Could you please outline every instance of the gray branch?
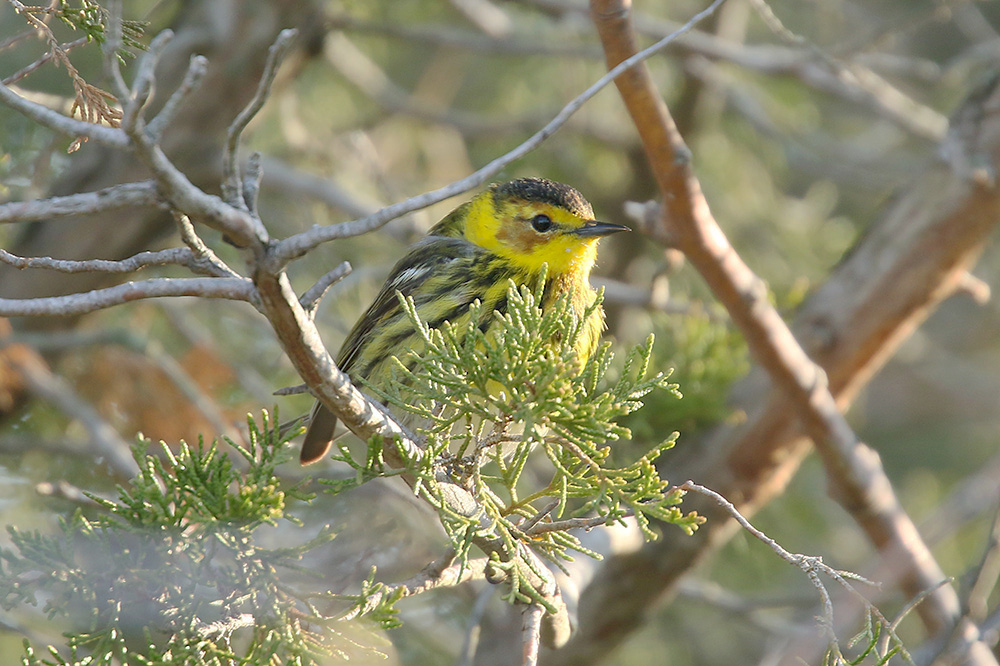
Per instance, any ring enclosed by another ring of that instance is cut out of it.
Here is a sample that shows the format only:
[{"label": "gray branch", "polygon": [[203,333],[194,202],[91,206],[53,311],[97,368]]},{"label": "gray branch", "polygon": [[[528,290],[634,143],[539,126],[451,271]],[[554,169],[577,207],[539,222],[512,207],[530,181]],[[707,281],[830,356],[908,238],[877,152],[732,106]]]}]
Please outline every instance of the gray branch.
[{"label": "gray branch", "polygon": [[118,273],[129,273],[148,266],[177,264],[189,266],[193,264],[194,256],[188,248],[176,248],[153,252],[143,252],[123,260],[61,260],[48,257],[20,257],[0,248],[0,261],[19,269],[34,268],[42,268],[67,273],[98,272],[117,274]]},{"label": "gray branch", "polygon": [[6,85],[0,83],[0,101],[9,107],[41,125],[61,134],[71,137],[85,137],[103,145],[121,149],[129,148],[129,138],[122,130],[95,124],[75,119],[36,103],[30,101],[18,95]]},{"label": "gray branch", "polygon": [[154,139],[158,139],[176,115],[182,104],[189,94],[199,87],[207,72],[208,66],[208,59],[200,55],[191,56],[189,68],[180,86],[174,92],[157,115],[147,124],[147,131]]},{"label": "gray branch", "polygon": [[249,280],[238,278],[160,278],[139,282],[130,282],[116,286],[73,295],[28,299],[12,299],[0,298],[0,316],[8,317],[21,316],[68,316],[84,314],[138,300],[163,297],[194,296],[205,298],[215,298],[251,302],[256,298],[253,286]]},{"label": "gray branch", "polygon": [[0,204],[0,224],[24,222],[47,221],[58,218],[96,213],[132,206],[150,206],[158,204],[159,200],[155,181],[142,181],[133,183],[125,183],[96,191],[37,200],[12,202]]},{"label": "gray branch", "polygon": [[505,154],[493,160],[468,176],[443,187],[386,207],[373,214],[353,221],[331,226],[315,226],[308,231],[291,236],[279,242],[272,253],[271,260],[279,263],[268,268],[274,270],[301,256],[318,245],[332,240],[368,233],[405,214],[424,208],[482,185],[513,162],[528,154],[566,123],[574,113],[621,74],[664,49],[717,9],[725,0],[715,0],[710,6],[696,15],[676,31],[669,34],[651,46],[622,61],[564,107],[553,119],[524,142]]},{"label": "gray branch", "polygon": [[254,96],[229,126],[226,145],[223,155],[223,168],[224,178],[222,186],[223,197],[228,204],[244,209],[245,203],[240,195],[241,182],[238,158],[239,141],[243,131],[252,119],[262,108],[269,94],[280,63],[283,59],[297,33],[296,29],[285,29],[280,32],[276,40],[270,48],[265,67]]}]

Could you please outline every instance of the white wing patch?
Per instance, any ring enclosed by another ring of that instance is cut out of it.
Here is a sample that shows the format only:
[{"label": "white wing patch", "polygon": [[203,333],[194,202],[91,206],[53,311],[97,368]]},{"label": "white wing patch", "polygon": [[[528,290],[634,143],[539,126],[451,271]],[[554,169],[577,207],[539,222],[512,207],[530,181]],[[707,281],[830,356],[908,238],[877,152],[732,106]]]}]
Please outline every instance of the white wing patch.
[{"label": "white wing patch", "polygon": [[418,281],[431,270],[429,266],[415,266],[404,270],[394,277],[390,283],[386,285],[386,289],[391,292],[398,290],[403,291],[403,287],[409,283]]}]

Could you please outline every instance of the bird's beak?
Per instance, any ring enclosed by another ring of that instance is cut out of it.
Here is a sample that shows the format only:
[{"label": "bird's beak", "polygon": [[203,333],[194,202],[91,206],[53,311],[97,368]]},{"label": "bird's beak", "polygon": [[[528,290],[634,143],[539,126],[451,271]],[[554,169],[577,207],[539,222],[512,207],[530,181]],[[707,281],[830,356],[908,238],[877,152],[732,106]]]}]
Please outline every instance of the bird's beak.
[{"label": "bird's beak", "polygon": [[574,234],[583,237],[601,237],[623,231],[632,231],[629,227],[623,225],[593,221],[588,221],[582,226],[571,231]]}]

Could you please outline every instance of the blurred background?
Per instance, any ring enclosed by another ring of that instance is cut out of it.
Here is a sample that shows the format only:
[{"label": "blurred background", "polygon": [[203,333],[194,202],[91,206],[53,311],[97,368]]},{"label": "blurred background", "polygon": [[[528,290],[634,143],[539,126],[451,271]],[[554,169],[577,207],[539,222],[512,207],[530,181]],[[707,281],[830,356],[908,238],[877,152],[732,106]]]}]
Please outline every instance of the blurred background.
[{"label": "blurred background", "polygon": [[[209,57],[210,74],[164,134],[164,149],[195,184],[218,192],[220,147],[228,124],[253,93],[269,45],[285,26],[301,30],[266,107],[248,129],[246,147],[265,157],[260,214],[273,237],[348,220],[460,178],[520,143],[607,70],[585,2],[570,0],[395,2],[390,0],[190,2],[132,0],[125,17],[147,22],[145,41],[168,26],[177,32],[158,71],[154,111],[178,84],[193,52]],[[770,2],[732,1],[648,64],[693,154],[693,164],[715,215],[744,261],[766,282],[774,303],[789,316],[879,218],[898,191],[940,156],[949,114],[1000,62],[1000,3],[957,0]],[[132,304],[78,318],[0,322],[1,333],[44,360],[38,372],[56,388],[0,367],[0,522],[47,531],[84,501],[80,489],[110,495],[124,473],[112,465],[87,416],[106,421],[126,443],[138,433],[170,443],[240,436],[245,414],[277,405],[283,418],[306,412],[309,397],[274,398],[274,389],[299,383],[264,320],[247,304],[177,299]],[[972,492],[960,511],[946,502],[976,474],[1000,468],[1000,309],[988,293],[1000,285],[1000,256],[988,245],[965,290],[949,299],[905,344],[858,398],[848,415],[861,438],[877,450],[908,512],[926,530],[940,564],[959,581],[984,561],[998,506]],[[656,395],[630,422],[639,451],[679,429],[678,453],[713,427],[745,418],[729,397],[751,366],[741,337],[684,259],[635,233],[603,240],[594,283],[606,286],[610,338],[622,350],[655,332],[657,368],[673,368],[684,399]],[[747,535],[739,534],[688,576],[673,602],[657,604],[616,655],[615,663],[706,664],[763,663],[790,634],[813,626],[816,598],[808,580]],[[631,121],[612,87],[585,105],[560,132],[495,179],[538,175],[573,185],[591,201],[600,220],[628,224],[624,203],[657,195]],[[146,177],[130,157],[87,142],[69,154],[70,141],[0,106],[0,203],[96,189]],[[325,245],[292,266],[290,275],[299,293],[343,260],[354,269],[326,298],[316,316],[328,347],[334,351],[405,248],[469,194],[404,217],[371,234]],[[371,502],[386,490],[302,508],[301,516],[342,525],[342,535],[324,556],[347,590],[376,563],[387,580],[411,574],[438,555],[435,531],[415,534],[403,508],[372,515]],[[873,551],[852,520],[826,493],[822,466],[810,457],[781,497],[757,514],[754,523],[790,550],[818,555],[837,568],[864,571]],[[148,207],[87,218],[0,226],[0,246],[22,256],[113,258],[179,244],[170,216]],[[456,664],[480,590],[464,589],[416,600],[382,648],[394,664]],[[0,267],[0,298],[27,298],[105,287],[107,277]],[[13,77],[46,53],[47,46],[6,3],[0,5],[0,78]],[[49,62],[10,82],[20,94],[68,113],[74,85],[65,68]],[[635,1],[636,25],[648,44],[675,29],[704,3]],[[58,642],[47,623],[28,610],[8,615],[0,640],[0,664],[15,663],[22,637]],[[96,44],[79,44],[70,59],[86,82],[109,90]],[[212,248],[239,267],[237,251],[206,231]],[[995,614],[1000,593],[990,585],[980,602]],[[62,44],[81,36],[56,23],[52,27]],[[923,640],[918,626],[902,624],[903,639]],[[888,591],[887,615],[903,603]],[[178,268],[143,275],[184,275]],[[304,473],[289,463],[290,479]],[[663,538],[685,539],[678,529]]]}]

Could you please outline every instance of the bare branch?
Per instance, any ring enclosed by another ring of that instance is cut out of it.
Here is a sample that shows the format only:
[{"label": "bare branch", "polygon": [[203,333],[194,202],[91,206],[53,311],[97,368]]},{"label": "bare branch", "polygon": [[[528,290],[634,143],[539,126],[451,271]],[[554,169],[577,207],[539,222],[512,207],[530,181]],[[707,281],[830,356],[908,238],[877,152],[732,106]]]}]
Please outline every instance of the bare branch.
[{"label": "bare branch", "polygon": [[250,156],[247,162],[246,172],[241,181],[242,200],[250,213],[254,218],[259,219],[260,215],[258,209],[259,197],[262,179],[263,175],[262,170],[262,158],[261,153],[255,151]]},{"label": "bare branch", "polygon": [[58,112],[36,103],[30,101],[16,94],[6,85],[0,83],[0,102],[15,110],[41,125],[61,134],[71,137],[85,137],[98,143],[120,149],[125,149],[129,147],[129,138],[121,129],[100,125],[66,116]]},{"label": "bare branch", "polygon": [[146,130],[154,140],[158,140],[165,129],[172,121],[188,95],[198,88],[207,73],[208,67],[208,59],[201,55],[193,55],[190,60],[189,67],[181,84],[174,92],[154,118],[147,123]]},{"label": "bare branch", "polygon": [[181,238],[195,256],[190,268],[196,272],[221,277],[243,278],[237,272],[232,269],[211,250],[197,234],[187,215],[174,212],[174,218],[178,227]]},{"label": "bare branch", "polygon": [[244,109],[239,113],[229,127],[226,146],[223,155],[223,180],[222,189],[223,199],[229,204],[242,209],[246,207],[241,192],[241,179],[238,159],[240,137],[245,128],[261,109],[269,95],[278,67],[290,48],[292,42],[299,32],[294,29],[285,29],[280,32],[277,38],[270,48],[265,67],[254,96]]},{"label": "bare branch", "polygon": [[977,621],[981,621],[987,617],[989,609],[989,600],[1000,579],[1000,507],[994,514],[994,518],[983,554],[978,564],[972,574],[965,605],[969,616]]},{"label": "bare branch", "polygon": [[1,41],[0,42],[0,51],[3,51],[13,47],[18,43],[37,34],[37,31],[28,29],[13,35]]},{"label": "bare branch", "polygon": [[258,291],[263,312],[274,330],[283,349],[301,378],[314,390],[318,399],[347,425],[349,429],[366,442],[377,435],[387,440],[386,453],[389,464],[399,468],[403,463],[391,442],[398,441],[412,457],[419,459],[423,454],[413,435],[403,428],[383,406],[370,400],[352,384],[349,377],[337,367],[322,342],[315,324],[300,303],[284,273],[270,273],[258,265],[252,279]]},{"label": "bare branch", "polygon": [[[977,258],[1000,217],[1000,192],[939,162],[929,164],[839,265],[830,279],[813,293],[796,316],[798,335],[813,356],[826,368],[839,403],[846,406],[907,337],[950,295]],[[769,391],[757,376],[740,387],[750,392],[739,402],[751,417],[744,426],[721,428],[698,461],[685,465],[685,476],[702,479],[740,498],[741,510],[753,511],[774,498],[794,473],[808,449],[793,416],[796,412],[783,392]],[[611,559],[591,587],[591,603],[581,608],[581,630],[569,649],[562,651],[552,662],[566,665],[583,655],[596,659],[622,640],[648,610],[702,554],[725,541],[732,533],[732,521],[713,519],[715,506],[696,507],[710,518],[689,544],[649,543],[636,553]],[[973,94],[951,122],[955,153],[995,168],[999,155],[997,124],[998,86],[996,79]],[[894,550],[897,545],[912,552],[911,531],[902,543],[881,548],[894,563],[892,578],[904,574]],[[940,577],[919,588],[913,579],[907,587],[917,594],[939,582]],[[876,521],[887,514],[876,511],[864,517]],[[734,255],[723,251],[717,255],[728,263]],[[932,595],[954,594],[949,586]],[[982,664],[993,662],[981,650]],[[905,518],[905,514],[889,513],[890,519]],[[588,639],[600,634],[600,642]]]},{"label": "bare branch", "polygon": [[[159,308],[168,319],[173,329],[192,346],[207,349],[213,349],[224,359],[229,360],[235,351],[222,340],[224,346],[219,347],[216,339],[203,323],[187,308],[181,307],[177,301],[162,300],[157,303]],[[255,368],[255,364],[243,362],[243,358],[229,364],[231,369],[236,375],[240,385],[261,404],[271,403],[273,392],[273,377],[265,377]]]},{"label": "bare branch", "polygon": [[[122,99],[123,111],[121,123],[122,128],[127,134],[133,128],[149,99],[153,88],[156,64],[159,60],[166,45],[173,39],[174,33],[170,30],[164,30],[152,40],[147,51],[140,60],[133,81],[133,85],[127,100]],[[120,32],[121,22],[115,22]],[[117,54],[114,54],[114,61],[117,66]]]},{"label": "bare branch", "polygon": [[221,232],[233,243],[241,248],[267,241],[267,234],[263,227],[246,212],[226,204],[220,197],[208,194],[193,185],[187,177],[173,165],[160,148],[141,129],[135,128],[129,134],[138,155],[153,172],[163,198],[184,214]]},{"label": "bare branch", "polygon": [[[926,140],[939,141],[947,128],[947,119],[935,110],[920,103],[892,85],[868,66],[865,60],[872,60],[871,54],[862,53],[852,59],[836,58],[815,48],[738,44],[703,31],[690,31],[677,41],[676,47],[686,53],[700,55],[711,60],[722,60],[758,73],[794,77],[815,89],[869,107],[907,131]],[[637,32],[655,39],[678,30],[675,22],[637,14],[634,20]],[[586,5],[562,0],[529,0],[533,4],[564,12],[587,13]],[[792,43],[798,44],[798,40],[790,39]]]},{"label": "bare branch", "polygon": [[105,35],[105,41],[101,44],[104,57],[104,65],[105,73],[112,83],[115,92],[121,105],[125,107],[130,97],[130,91],[122,75],[118,57],[118,53],[122,46],[122,0],[107,0],[107,17]]},{"label": "bare branch", "polygon": [[165,351],[159,343],[151,341],[143,351],[167,376],[174,385],[185,397],[189,404],[202,414],[215,431],[211,437],[225,437],[234,442],[245,442],[245,438],[231,420],[227,418],[219,408],[217,400],[205,392],[202,388],[176,359]]},{"label": "bare branch", "polygon": [[[121,130],[126,142],[153,173],[162,197],[178,210],[199,221],[224,233],[229,241],[242,248],[267,241],[267,233],[261,224],[245,211],[228,205],[216,196],[208,194],[193,185],[190,181],[166,156],[160,147],[147,132],[138,110],[144,101],[152,82],[153,68],[158,54],[152,51],[144,55],[139,67],[135,84],[136,96],[129,93],[121,77],[117,59],[114,55],[114,33],[120,33],[120,22],[114,19],[115,12],[120,11],[120,3],[109,3],[111,35],[105,46],[109,54],[108,63],[112,78],[120,90],[123,105],[130,109],[129,116],[130,122],[125,124]],[[159,49],[169,40],[172,33],[167,31],[156,40]]]},{"label": "bare branch", "polygon": [[346,261],[340,264],[320,278],[309,290],[300,297],[300,303],[305,310],[311,314],[314,315],[319,303],[328,290],[335,284],[350,274],[352,270],[350,263]]},{"label": "bare branch", "polygon": [[484,33],[495,39],[499,39],[509,36],[514,29],[510,18],[504,11],[488,0],[450,0],[450,4],[468,21]]},{"label": "bare branch", "polygon": [[592,281],[594,286],[604,290],[604,298],[606,303],[626,305],[640,307],[653,311],[658,311],[670,314],[689,314],[696,312],[710,319],[719,319],[718,314],[696,302],[679,302],[670,300],[669,286],[665,275],[654,279],[650,287],[646,288],[633,285],[604,276],[593,276]]},{"label": "bare branch", "polygon": [[884,617],[879,610],[875,607],[849,583],[848,579],[862,582],[876,588],[877,584],[850,572],[837,570],[824,563],[820,557],[790,553],[773,539],[752,525],[731,502],[717,492],[689,480],[677,488],[686,491],[693,491],[711,498],[739,523],[741,527],[770,548],[783,559],[804,572],[816,588],[821,597],[825,616],[824,624],[831,647],[839,653],[838,640],[833,630],[833,606],[828,592],[817,574],[822,573],[835,581],[859,599],[878,621],[886,632],[899,647],[903,658],[909,663],[913,663],[911,657],[902,646],[902,642],[895,633],[895,626]]},{"label": "bare branch", "polygon": [[594,527],[612,524],[634,514],[631,510],[622,515],[620,518],[599,517],[585,518],[573,518],[549,522],[543,522],[524,528],[525,533],[533,536],[543,533],[557,531],[564,531],[572,529],[590,529]]},{"label": "bare branch", "polygon": [[48,220],[63,217],[97,213],[130,206],[151,206],[159,203],[156,184],[151,180],[117,185],[97,191],[36,200],[12,202],[0,204],[0,224]]},{"label": "bare branch", "polygon": [[514,117],[508,114],[495,117],[486,117],[456,109],[443,109],[414,98],[389,78],[381,68],[349,39],[341,33],[333,33],[324,40],[324,54],[326,59],[349,83],[388,111],[406,114],[430,122],[445,124],[454,127],[466,135],[480,135],[531,129],[551,117],[551,113],[542,114],[535,112]]},{"label": "bare branch", "polygon": [[[651,231],[660,241],[681,249],[707,282],[745,336],[752,354],[796,407],[796,413],[824,461],[837,499],[856,516],[874,543],[886,548],[887,542],[905,544],[906,569],[911,572],[910,591],[915,594],[946,578],[896,497],[876,454],[859,440],[840,411],[830,391],[825,373],[805,353],[779,314],[768,301],[763,282],[744,264],[713,217],[688,160],[688,151],[646,69],[638,67],[616,81],[640,135],[664,198],[663,221]],[[594,15],[611,66],[635,51],[635,43],[627,11],[615,0],[593,0]],[[935,633],[959,618],[958,600],[953,588],[942,588],[919,609],[930,633]]]},{"label": "bare branch", "polygon": [[255,300],[253,285],[248,280],[240,278],[160,278],[139,282],[131,282],[116,286],[73,295],[30,299],[12,299],[0,298],[0,316],[8,317],[21,316],[67,316],[84,314],[138,300],[163,297],[196,296],[203,298],[215,298],[251,302]]},{"label": "bare branch", "polygon": [[34,268],[42,268],[67,273],[100,272],[116,274],[133,272],[149,266],[176,265],[191,266],[194,262],[194,254],[188,248],[175,248],[159,251],[143,252],[123,260],[60,260],[47,257],[20,257],[0,248],[0,261],[19,269]]},{"label": "bare branch", "polygon": [[[814,58],[802,58],[796,63],[790,63],[789,72],[797,75],[821,89],[836,93],[860,103],[866,103],[915,135],[931,141],[940,141],[944,136],[948,126],[947,118],[933,109],[918,103],[869,68],[857,62],[845,62],[828,54],[787,28],[764,0],[751,0],[751,4],[771,30],[785,40],[813,54]],[[818,59],[819,63],[809,62]]]},{"label": "bare branch", "polygon": [[522,612],[522,666],[536,666],[538,662],[538,657],[540,646],[541,622],[545,614],[545,609],[541,604],[536,602],[525,607]]},{"label": "bare branch", "polygon": [[442,46],[482,53],[505,55],[541,55],[550,57],[578,59],[583,58],[599,58],[603,55],[599,48],[587,43],[571,43],[562,39],[526,39],[513,35],[498,39],[469,31],[457,29],[453,26],[430,27],[366,21],[347,14],[340,14],[329,18],[331,27],[348,31],[381,35],[433,46]]},{"label": "bare branch", "polygon": [[[381,405],[370,400],[352,384],[349,377],[338,368],[322,343],[315,325],[296,297],[284,272],[270,273],[265,267],[270,263],[265,259],[254,266],[253,281],[258,291],[262,311],[270,322],[286,354],[299,374],[312,389],[318,400],[340,418],[350,430],[366,441],[377,435],[384,439],[383,454],[388,465],[397,469],[405,465],[397,447],[403,447],[411,461],[419,461],[426,455],[409,432]],[[568,612],[550,572],[532,551],[523,547],[519,552],[506,555],[513,558],[524,583],[555,612],[546,615],[543,637],[547,644],[559,646],[568,640],[570,630]],[[485,513],[467,490],[442,478],[439,482],[441,494],[449,509],[464,515],[481,517],[482,527],[472,541],[483,551],[487,553],[507,553],[506,544],[494,535]]]},{"label": "bare branch", "polygon": [[[2,80],[3,84],[9,86],[16,83],[26,77],[51,60],[55,57],[51,50],[34,62]],[[68,53],[73,49],[89,42],[89,38],[83,37],[71,42],[59,45],[59,50],[64,53]]]},{"label": "bare branch", "polygon": [[352,221],[332,226],[314,227],[310,230],[287,238],[279,242],[271,256],[271,262],[277,262],[270,270],[301,256],[314,247],[334,239],[355,236],[372,231],[405,214],[425,207],[480,186],[511,163],[529,153],[556,131],[581,107],[617,77],[669,45],[699,22],[714,12],[726,0],[715,0],[710,6],[698,13],[678,30],[664,37],[654,44],[624,60],[566,105],[552,120],[523,143],[466,177],[446,186],[386,207],[372,215]]}]

